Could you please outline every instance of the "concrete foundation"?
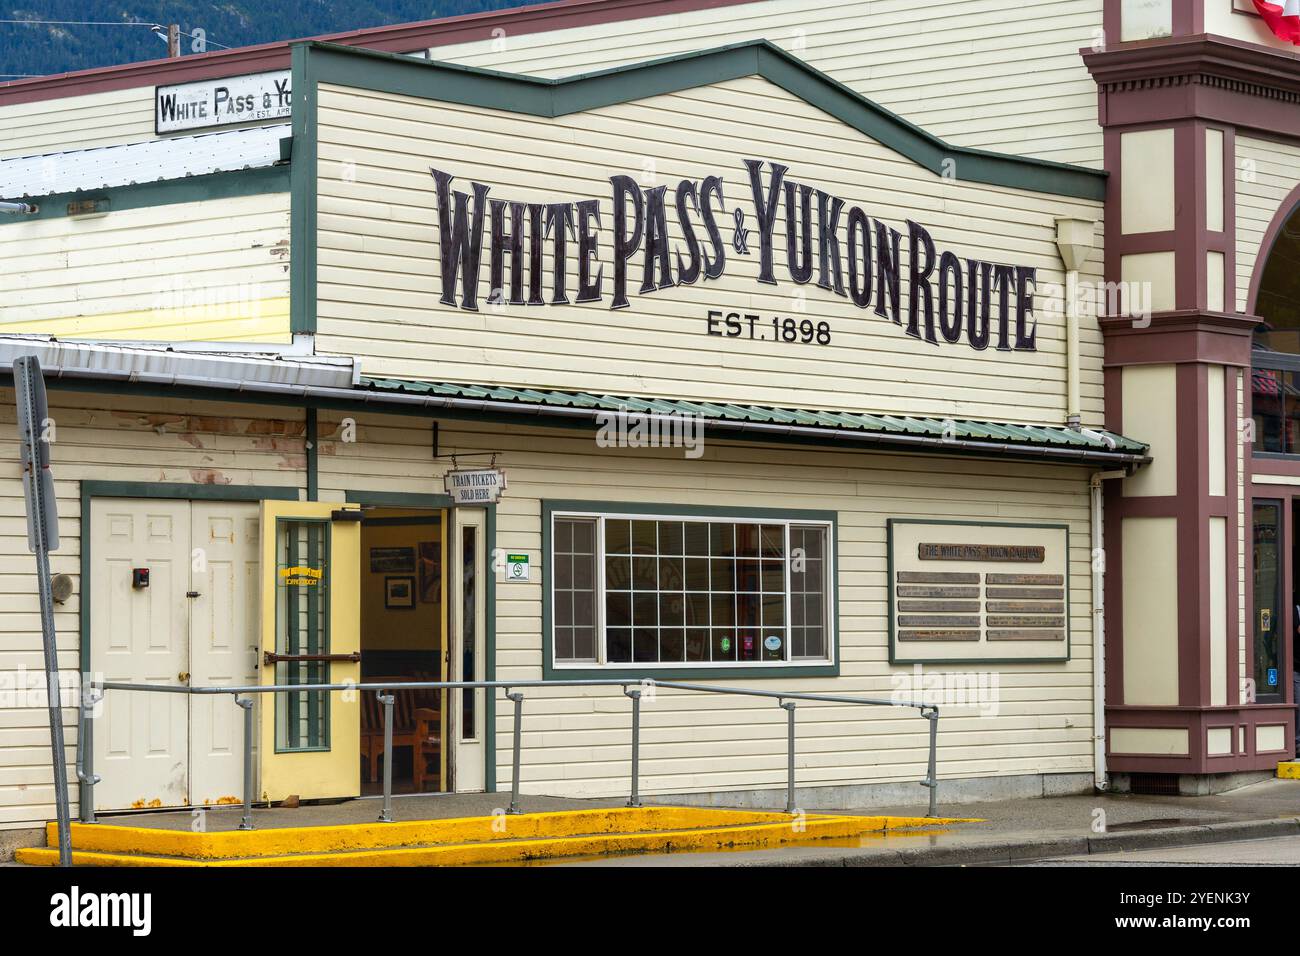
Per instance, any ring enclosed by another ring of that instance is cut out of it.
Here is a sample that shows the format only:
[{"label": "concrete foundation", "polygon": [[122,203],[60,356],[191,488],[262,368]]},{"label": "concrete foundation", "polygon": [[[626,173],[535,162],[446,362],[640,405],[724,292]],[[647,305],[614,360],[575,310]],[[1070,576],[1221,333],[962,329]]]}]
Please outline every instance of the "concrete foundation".
[{"label": "concrete foundation", "polygon": [[[1178,796],[1208,796],[1227,792],[1256,784],[1276,777],[1275,771],[1245,771],[1240,773],[1216,774],[1178,775],[1177,780]],[[1131,774],[1111,774],[1111,789],[1118,793],[1132,793],[1132,783]]]},{"label": "concrete foundation", "polygon": [[[1039,774],[966,779],[940,780],[936,804],[941,814],[948,807],[959,804],[1076,795],[1093,792],[1093,776],[1089,773]],[[924,814],[929,798],[928,791],[917,783],[904,782],[860,785],[798,788],[796,802],[799,809],[811,811],[914,807]],[[786,790],[780,788],[698,794],[660,795],[643,797],[643,802],[657,804],[755,809],[784,809],[786,802]]]}]

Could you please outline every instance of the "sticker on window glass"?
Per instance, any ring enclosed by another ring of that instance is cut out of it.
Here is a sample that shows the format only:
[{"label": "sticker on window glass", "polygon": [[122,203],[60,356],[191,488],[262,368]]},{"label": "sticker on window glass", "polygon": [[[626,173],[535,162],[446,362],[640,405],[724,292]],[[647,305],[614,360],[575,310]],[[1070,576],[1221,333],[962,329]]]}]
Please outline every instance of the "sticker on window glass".
[{"label": "sticker on window glass", "polygon": [[1267,668],[1267,682],[1270,687],[1278,685],[1278,668]]},{"label": "sticker on window glass", "polygon": [[770,635],[764,639],[764,646],[768,651],[775,652],[781,648],[782,642],[781,638],[776,635]]}]

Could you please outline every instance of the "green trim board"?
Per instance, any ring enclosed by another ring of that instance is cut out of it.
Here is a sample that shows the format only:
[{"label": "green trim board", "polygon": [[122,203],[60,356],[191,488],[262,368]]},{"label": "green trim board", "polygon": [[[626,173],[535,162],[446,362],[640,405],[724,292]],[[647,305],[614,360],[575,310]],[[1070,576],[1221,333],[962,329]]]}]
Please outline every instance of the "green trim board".
[{"label": "green trim board", "polygon": [[[485,542],[486,573],[485,602],[484,665],[485,681],[496,681],[496,576],[491,558],[496,553],[497,504],[476,505],[486,511]],[[346,490],[344,494],[346,502],[363,506],[447,509],[453,512],[453,528],[455,507],[450,496],[444,494],[355,490]],[[496,792],[496,693],[486,693],[485,697],[484,778],[486,792]]]},{"label": "green trim board", "polygon": [[248,170],[233,170],[186,178],[32,197],[39,207],[35,214],[0,216],[0,227],[38,220],[69,217],[67,207],[70,202],[101,198],[107,200],[107,213],[126,210],[275,193],[289,192],[291,183],[291,165],[278,165]]},{"label": "green trim board", "polygon": [[[886,580],[889,665],[919,665],[950,664],[963,665],[1064,663],[1072,660],[1072,632],[1070,592],[1070,528],[1067,524],[1047,522],[1009,522],[974,520],[911,518],[888,518],[886,522]],[[898,653],[895,620],[894,530],[896,525],[965,526],[1062,530],[1065,534],[1065,582],[1064,586],[1065,624],[1064,656],[1033,658],[1004,658],[992,657],[958,658],[934,658],[924,659],[900,657]]]},{"label": "green trim board", "polygon": [[309,406],[304,408],[305,423],[304,428],[305,436],[306,501],[319,501],[319,462],[318,409]]},{"label": "green trim board", "polygon": [[[754,40],[562,78],[542,78],[315,41],[294,45],[294,55],[304,61],[302,79],[313,85],[304,95],[314,97],[317,83],[328,83],[552,118],[756,75],[761,76],[938,175],[944,175],[947,161],[957,161],[959,180],[1104,201],[1107,172],[1075,165],[1016,156],[950,144],[877,104],[767,40]],[[298,127],[294,125],[295,151],[301,147]]]},{"label": "green trim board", "polygon": [[[542,543],[539,579],[542,589],[542,680],[624,679],[656,678],[666,680],[732,679],[737,677],[786,680],[809,677],[839,677],[841,664],[839,590],[839,512],[821,510],[675,504],[544,499],[541,503]],[[694,667],[632,666],[556,667],[553,663],[552,602],[549,573],[552,544],[552,517],[557,512],[588,512],[602,514],[623,514],[691,516],[722,518],[768,518],[789,521],[812,521],[829,523],[833,573],[831,583],[831,610],[833,625],[829,634],[831,655],[829,663],[807,665],[787,663],[751,666]]]},{"label": "green trim board", "polygon": [[292,333],[314,333],[316,328],[317,227],[318,162],[316,65],[305,45],[294,45],[291,49],[291,87],[294,99],[291,115],[292,146],[295,157],[290,166],[290,244],[292,251],[290,263],[290,329]]},{"label": "green trim board", "polygon": [[280,500],[295,501],[300,499],[299,487],[275,486],[191,484],[179,483],[125,481],[81,480],[80,485],[80,549],[79,657],[82,674],[90,674],[90,655],[91,591],[89,584],[92,571],[90,504],[94,498],[147,498],[193,500],[241,501]]}]

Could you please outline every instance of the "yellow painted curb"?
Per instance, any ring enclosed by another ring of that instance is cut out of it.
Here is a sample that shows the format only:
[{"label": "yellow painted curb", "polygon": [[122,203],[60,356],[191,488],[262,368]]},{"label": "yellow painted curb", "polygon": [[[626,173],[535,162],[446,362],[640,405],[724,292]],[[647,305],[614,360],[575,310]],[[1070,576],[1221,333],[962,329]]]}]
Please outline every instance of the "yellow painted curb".
[{"label": "yellow painted curb", "polygon": [[1288,761],[1286,762],[1279,762],[1277,770],[1277,777],[1284,779],[1300,779],[1300,761]]},{"label": "yellow painted curb", "polygon": [[[739,848],[754,849],[815,840],[850,838],[873,832],[966,821],[944,819],[834,816],[793,818],[783,814],[735,814],[739,816],[779,817],[781,822],[749,822],[739,825],[646,832],[612,832],[520,839],[517,833],[494,841],[437,846],[400,846],[329,852],[300,852],[290,855],[267,855],[218,859],[92,851],[79,847],[73,854],[74,865],[123,866],[388,866],[419,867],[514,863],[526,861],[629,853],[711,851]],[[57,849],[30,847],[16,852],[18,862],[39,865],[57,864]]]},{"label": "yellow painted curb", "polygon": [[[73,846],[80,850],[210,859],[349,851],[417,845],[465,844],[501,840],[714,827],[789,821],[784,813],[666,807],[612,808],[385,823],[367,823],[238,831],[202,832],[104,824],[72,824]],[[57,845],[55,824],[47,824],[47,845]]]},{"label": "yellow painted curb", "polygon": [[[774,812],[655,806],[636,808],[611,808],[432,820],[266,829],[247,831],[197,832],[104,824],[72,824],[72,846],[84,851],[182,857],[192,859],[220,859],[322,853],[485,842],[712,828],[770,823],[789,826],[790,815]],[[931,826],[955,821],[923,818],[874,816],[852,818],[861,822],[862,832],[902,827]],[[54,823],[47,825],[47,846],[58,845]]]}]

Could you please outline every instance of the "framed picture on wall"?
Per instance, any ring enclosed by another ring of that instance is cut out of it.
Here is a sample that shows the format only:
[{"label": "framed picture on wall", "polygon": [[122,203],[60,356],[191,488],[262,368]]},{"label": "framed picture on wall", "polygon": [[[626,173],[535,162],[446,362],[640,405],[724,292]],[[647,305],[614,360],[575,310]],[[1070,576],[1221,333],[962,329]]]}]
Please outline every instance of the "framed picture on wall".
[{"label": "framed picture on wall", "polygon": [[371,547],[369,556],[371,573],[413,573],[415,569],[415,553],[412,547]]},{"label": "framed picture on wall", "polygon": [[437,604],[441,602],[441,563],[440,542],[430,541],[420,543],[418,547],[419,599],[420,603]]},{"label": "framed picture on wall", "polygon": [[415,578],[411,576],[386,576],[385,581],[385,609],[413,609],[415,605]]}]

